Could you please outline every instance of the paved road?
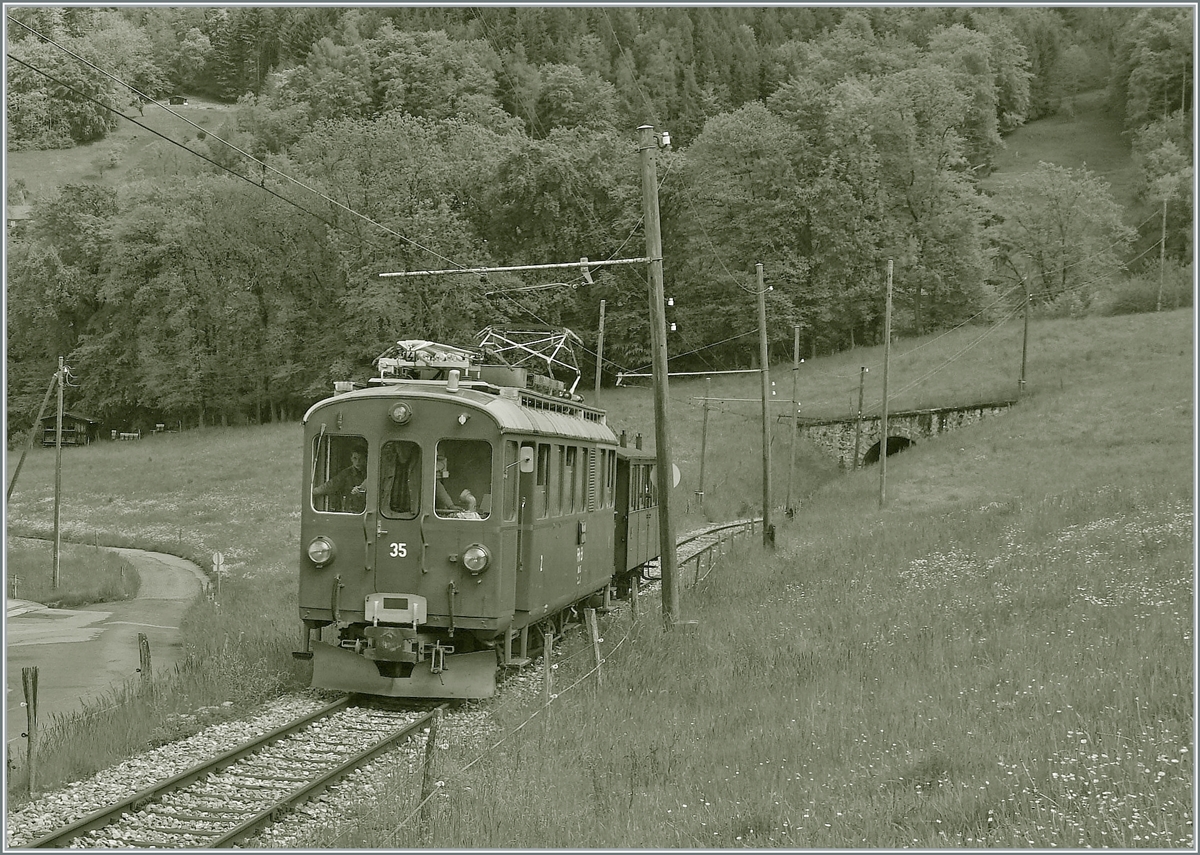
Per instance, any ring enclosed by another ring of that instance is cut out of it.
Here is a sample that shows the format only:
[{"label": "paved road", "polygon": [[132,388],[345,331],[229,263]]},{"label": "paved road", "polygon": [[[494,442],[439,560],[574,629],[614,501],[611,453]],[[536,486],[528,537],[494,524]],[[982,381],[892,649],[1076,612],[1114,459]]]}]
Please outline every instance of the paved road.
[{"label": "paved road", "polygon": [[52,609],[29,601],[7,600],[6,621],[7,740],[11,743],[26,727],[21,668],[38,666],[38,723],[47,724],[52,716],[81,710],[87,702],[93,707],[123,681],[136,675],[140,663],[138,633],[147,634],[153,670],[173,668],[182,652],[177,630],[190,604],[204,590],[205,578],[197,566],[175,556],[118,548],[112,549],[137,566],[142,580],[138,597],[127,602],[98,604],[76,610]]}]

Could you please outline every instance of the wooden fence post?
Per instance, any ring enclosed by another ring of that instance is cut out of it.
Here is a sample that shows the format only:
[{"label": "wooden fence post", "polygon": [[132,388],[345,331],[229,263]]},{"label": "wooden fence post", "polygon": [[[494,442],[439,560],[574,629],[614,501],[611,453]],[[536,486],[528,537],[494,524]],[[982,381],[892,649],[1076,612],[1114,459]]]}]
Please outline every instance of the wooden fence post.
[{"label": "wooden fence post", "polygon": [[585,611],[585,618],[591,638],[597,677],[597,688],[601,688],[603,684],[602,670],[601,668],[602,662],[596,610],[588,607]]},{"label": "wooden fence post", "polygon": [[28,793],[31,798],[37,793],[37,764],[38,742],[38,726],[37,722],[38,702],[37,688],[38,682],[38,666],[22,667],[22,681],[27,713],[27,751]]},{"label": "wooden fence post", "polygon": [[139,666],[138,670],[142,677],[143,681],[148,681],[152,675],[152,670],[150,648],[147,635],[144,633],[138,633],[139,659]]},{"label": "wooden fence post", "polygon": [[430,806],[431,796],[435,788],[433,778],[433,761],[439,725],[441,720],[442,710],[438,707],[430,724],[430,728],[424,751],[424,764],[421,797],[421,817],[420,822],[422,834],[427,833],[430,813]]},{"label": "wooden fence post", "polygon": [[551,630],[543,630],[543,666],[544,688],[543,693],[544,703],[548,708],[552,698],[553,678],[551,660],[553,648],[553,634]]}]

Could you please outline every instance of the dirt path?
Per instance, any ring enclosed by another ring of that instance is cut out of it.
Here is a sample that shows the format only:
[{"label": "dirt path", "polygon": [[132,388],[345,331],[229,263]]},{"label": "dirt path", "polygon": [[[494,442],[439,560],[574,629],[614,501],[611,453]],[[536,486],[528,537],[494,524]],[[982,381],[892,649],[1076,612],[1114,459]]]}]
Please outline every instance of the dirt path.
[{"label": "dirt path", "polygon": [[11,748],[27,725],[21,674],[24,667],[38,666],[38,722],[47,723],[51,716],[79,711],[86,701],[96,701],[125,680],[137,675],[140,662],[138,633],[145,633],[149,642],[153,670],[171,669],[183,653],[177,631],[188,608],[208,584],[197,566],[178,557],[129,549],[112,549],[137,567],[142,581],[137,598],[125,602],[98,604],[75,610],[53,609],[29,601],[7,600],[6,635],[7,740]]}]

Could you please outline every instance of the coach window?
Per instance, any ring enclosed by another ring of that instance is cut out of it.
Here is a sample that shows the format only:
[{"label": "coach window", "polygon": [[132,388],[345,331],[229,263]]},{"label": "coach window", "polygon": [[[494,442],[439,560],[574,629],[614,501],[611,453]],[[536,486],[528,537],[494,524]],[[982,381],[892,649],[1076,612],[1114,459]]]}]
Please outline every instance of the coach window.
[{"label": "coach window", "polygon": [[537,447],[537,459],[536,482],[534,501],[536,518],[546,518],[548,514],[548,495],[550,472],[550,445],[540,444]]},{"label": "coach window", "polygon": [[363,436],[331,435],[324,433],[314,439],[312,460],[310,465],[311,479],[311,501],[315,511],[360,514],[365,510],[366,484],[367,442]]},{"label": "coach window", "polygon": [[563,473],[563,509],[565,513],[574,513],[577,509],[576,479],[578,456],[578,448],[574,446],[568,446],[565,450],[566,457]]},{"label": "coach window", "polygon": [[558,516],[562,514],[562,500],[563,490],[562,477],[564,469],[564,445],[555,445],[552,457],[552,469],[550,475],[549,515]]},{"label": "coach window", "polygon": [[443,440],[438,443],[435,462],[435,512],[438,517],[457,519],[485,519],[490,515],[492,500],[492,449],[489,442],[481,440]]},{"label": "coach window", "polygon": [[394,440],[384,444],[381,451],[380,482],[380,512],[385,516],[393,518],[415,518],[420,506],[421,447],[415,442]]}]

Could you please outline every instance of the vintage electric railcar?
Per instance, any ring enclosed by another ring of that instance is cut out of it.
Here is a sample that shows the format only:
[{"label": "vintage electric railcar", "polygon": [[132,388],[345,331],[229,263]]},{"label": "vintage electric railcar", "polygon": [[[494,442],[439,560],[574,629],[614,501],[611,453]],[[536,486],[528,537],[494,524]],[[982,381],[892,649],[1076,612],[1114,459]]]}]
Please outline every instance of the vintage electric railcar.
[{"label": "vintage electric railcar", "polygon": [[406,340],[377,360],[381,375],[364,388],[345,389],[316,404],[305,414],[298,613],[303,625],[301,658],[312,658],[314,686],[391,697],[480,698],[494,694],[499,668],[520,666],[540,639],[537,625],[557,631],[572,609],[630,591],[644,565],[658,555],[658,521],[653,455],[624,445],[606,422],[605,412],[585,405],[553,381],[518,367],[482,364],[480,352]]}]

